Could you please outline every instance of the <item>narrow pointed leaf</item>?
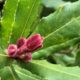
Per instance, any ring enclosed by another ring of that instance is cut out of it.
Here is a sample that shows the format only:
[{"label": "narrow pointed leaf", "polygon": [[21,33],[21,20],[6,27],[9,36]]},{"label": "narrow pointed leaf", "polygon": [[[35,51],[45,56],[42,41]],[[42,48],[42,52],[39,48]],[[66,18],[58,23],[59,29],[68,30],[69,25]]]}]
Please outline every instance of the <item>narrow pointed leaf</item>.
[{"label": "narrow pointed leaf", "polygon": [[0,33],[2,34],[1,39],[2,43],[1,41],[1,46],[3,47],[7,47],[10,42],[16,42],[16,41],[19,37],[23,36],[27,37],[25,36],[29,35],[29,34],[32,29],[30,28],[35,27],[32,25],[36,23],[36,20],[38,20],[39,14],[39,10],[41,5],[40,4],[40,0],[15,0],[9,1],[11,0],[6,0],[4,6],[3,11],[3,15],[1,21],[1,29]]},{"label": "narrow pointed leaf", "polygon": [[[0,46],[5,47],[8,45],[10,36],[12,34],[12,30],[15,17],[14,18],[16,10],[18,3],[19,0],[6,0],[5,2],[4,9],[2,11],[3,16],[1,20],[1,26],[0,35],[1,33],[0,39],[1,43],[0,41]],[[15,6],[14,7],[14,5],[15,5]]]},{"label": "narrow pointed leaf", "polygon": [[29,34],[32,28],[33,26],[34,28],[33,24],[35,24],[37,22],[39,15],[40,4],[40,0],[20,0],[18,4],[17,9],[15,16],[15,21],[13,25],[12,35],[11,38],[12,42],[16,42],[16,41],[19,37],[23,36],[27,37]]}]

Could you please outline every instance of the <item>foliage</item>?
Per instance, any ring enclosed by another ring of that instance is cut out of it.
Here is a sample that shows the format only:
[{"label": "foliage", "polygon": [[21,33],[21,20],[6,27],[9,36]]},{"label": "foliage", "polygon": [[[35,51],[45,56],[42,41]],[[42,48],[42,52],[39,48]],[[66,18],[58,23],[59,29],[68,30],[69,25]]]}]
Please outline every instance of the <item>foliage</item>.
[{"label": "foliage", "polygon": [[[73,2],[62,0],[51,0],[51,2],[47,2],[50,0],[4,0],[6,1],[1,3],[3,4],[4,3],[2,10],[2,11],[0,10],[1,15],[0,24],[0,79],[3,80],[80,80],[80,70],[79,66],[80,64],[79,59],[80,61],[80,54],[79,56],[80,50],[79,51],[80,35],[80,0],[73,0],[75,1],[71,0]],[[9,44],[12,43],[16,43],[17,39],[21,37],[28,37],[31,35],[35,34],[37,33],[41,34],[44,38],[43,48],[40,49],[35,52],[33,52],[32,57],[33,55],[33,59],[31,62],[27,63],[21,60],[8,57],[6,50]],[[46,9],[52,9],[53,11],[45,17],[42,15],[44,5]]]}]

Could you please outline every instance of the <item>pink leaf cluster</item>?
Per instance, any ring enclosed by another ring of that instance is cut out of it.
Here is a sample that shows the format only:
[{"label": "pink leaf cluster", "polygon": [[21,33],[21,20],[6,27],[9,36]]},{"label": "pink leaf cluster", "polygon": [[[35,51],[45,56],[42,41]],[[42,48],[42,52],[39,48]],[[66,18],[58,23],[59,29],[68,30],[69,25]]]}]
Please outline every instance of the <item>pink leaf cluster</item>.
[{"label": "pink leaf cluster", "polygon": [[16,44],[10,44],[8,47],[8,56],[14,58],[18,58],[23,60],[27,62],[29,62],[32,58],[32,52],[42,47],[43,45],[43,40],[44,40],[42,36],[40,34],[36,34],[34,35],[33,35],[26,39],[27,38],[22,37],[18,40]]}]

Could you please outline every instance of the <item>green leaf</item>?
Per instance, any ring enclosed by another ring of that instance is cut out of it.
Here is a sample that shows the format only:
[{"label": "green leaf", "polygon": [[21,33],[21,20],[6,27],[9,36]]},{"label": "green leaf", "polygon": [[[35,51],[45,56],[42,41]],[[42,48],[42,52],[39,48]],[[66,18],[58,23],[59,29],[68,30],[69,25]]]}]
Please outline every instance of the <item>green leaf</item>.
[{"label": "green leaf", "polygon": [[61,50],[69,47],[79,43],[80,41],[80,36],[79,38],[75,38],[64,43],[58,45],[54,45],[50,47],[43,49],[40,50],[35,52],[32,54],[34,59],[38,59],[43,57],[47,57],[52,54]]},{"label": "green leaf", "polygon": [[[8,45],[9,42],[8,42],[11,34],[12,32],[13,25],[15,17],[14,18],[16,10],[18,4],[18,0],[6,0],[5,3],[3,11],[2,15],[3,13],[3,16],[1,20],[1,28],[0,35],[1,33],[0,40],[1,41],[0,46],[2,46],[3,47]],[[15,5],[15,6],[14,7],[14,5]]]},{"label": "green leaf", "polygon": [[42,0],[42,3],[45,7],[50,8],[57,9],[62,6],[66,5],[68,3],[74,2],[79,0]]},{"label": "green leaf", "polygon": [[0,44],[4,47],[8,47],[6,46],[11,42],[16,42],[17,39],[22,36],[26,36],[25,37],[29,35],[30,31],[33,29],[30,29],[34,27],[33,24],[35,24],[38,19],[40,10],[40,0],[15,0],[9,1],[11,0],[6,0],[3,10],[3,16],[1,22],[2,27],[1,25],[2,28],[0,29],[2,29],[1,34],[2,32],[2,37],[1,41],[2,39],[2,44]]},{"label": "green leaf", "polygon": [[66,2],[62,0],[42,0],[43,5],[49,8],[52,8],[56,9],[65,4]]},{"label": "green leaf", "polygon": [[42,80],[40,77],[33,74],[29,71],[21,68],[18,66],[14,65],[13,68],[13,69],[9,66],[5,67],[1,69],[0,70],[0,76],[1,80]]},{"label": "green leaf", "polygon": [[65,0],[63,1],[67,1],[74,2],[79,0]]},{"label": "green leaf", "polygon": [[48,61],[43,60],[41,61],[37,60],[39,61],[33,61],[29,63],[28,62],[27,68],[33,73],[44,78],[48,80],[80,80],[80,68],[78,67],[66,67],[59,65],[52,64],[47,62]]},{"label": "green leaf", "polygon": [[[80,37],[76,37],[78,38],[74,38],[70,40],[66,41],[64,39],[65,42],[58,44],[53,45],[49,47],[40,49],[40,50],[33,53],[33,58],[37,59],[42,57],[46,57],[58,51],[69,47],[79,43],[80,41]],[[59,40],[60,40],[60,39],[59,38]],[[55,39],[55,41],[56,41],[56,40]]]},{"label": "green leaf", "polygon": [[20,2],[19,2],[15,16],[15,21],[13,26],[12,37],[11,37],[14,43],[15,42],[16,42],[17,39],[22,36],[26,36],[25,37],[29,35],[30,31],[30,30],[33,26],[33,24],[35,24],[37,20],[38,16],[39,18],[39,14],[40,10],[39,12],[40,8],[40,0],[20,0]]},{"label": "green leaf", "polygon": [[76,61],[75,59],[75,65],[80,66],[80,50],[79,50],[77,51],[76,52],[76,59],[75,57]]},{"label": "green leaf", "polygon": [[9,58],[7,54],[1,49],[0,50],[0,69],[6,66],[12,65],[11,64],[15,61],[11,58]]},{"label": "green leaf", "polygon": [[[0,51],[0,76],[1,80],[27,80],[25,79],[32,80],[43,80],[41,77],[37,76],[26,70],[22,68],[19,68],[21,67],[14,65],[15,66],[11,66],[16,63],[16,60],[8,57],[9,56],[2,54]],[[26,64],[27,63],[23,64],[26,65]]]},{"label": "green leaf", "polygon": [[[80,17],[76,18],[78,19],[74,19],[70,21],[70,22],[58,29],[54,32],[51,33],[45,37],[44,46],[44,48],[47,47],[58,44],[63,43],[67,41],[80,36],[80,23],[79,25],[80,21]],[[52,43],[51,44],[51,42],[52,42]]]},{"label": "green leaf", "polygon": [[7,55],[0,54],[0,68],[2,68],[6,66],[11,65],[11,63],[14,61],[6,56]]},{"label": "green leaf", "polygon": [[[43,36],[46,36],[55,31],[63,26],[64,26],[72,20],[72,19],[80,16],[80,1],[73,3],[69,3],[64,6],[60,7],[58,10],[46,17],[43,17],[40,22],[39,25],[38,24],[36,31],[35,29],[35,33],[39,33]],[[46,30],[46,31],[45,32],[45,30]]]},{"label": "green leaf", "polygon": [[[58,53],[54,53],[56,54],[53,54],[52,59],[53,57],[53,61],[54,59],[58,65],[59,64],[66,66],[64,65],[69,66],[70,66],[74,64],[75,60],[75,58],[67,55],[68,54],[63,53],[65,54]],[[70,52],[69,54],[71,54]]]},{"label": "green leaf", "polygon": [[42,80],[44,79],[40,79],[42,78],[38,76],[34,74],[33,74],[29,71],[25,69],[18,67],[20,66],[14,65],[13,64],[13,68],[16,73],[17,76],[18,74],[18,77],[22,80]]},{"label": "green leaf", "polygon": [[[63,44],[66,42],[75,38],[78,38],[80,35],[80,1],[79,1],[71,4],[66,4],[66,5],[62,7],[54,13],[48,16],[49,17],[44,17],[41,21],[39,25],[37,27],[34,33],[40,33],[45,38],[43,47],[40,51],[39,49],[39,52],[45,50],[44,53],[42,53],[46,55],[48,53],[53,52],[54,52],[54,46],[57,45],[56,49],[58,46],[58,45]],[[49,49],[47,48],[52,47],[53,51],[49,51],[51,50]],[[46,54],[45,52],[47,49],[48,49],[48,51]],[[67,46],[66,44],[65,46]]]},{"label": "green leaf", "polygon": [[[38,31],[41,35],[46,36],[52,32],[58,29],[63,26],[64,26],[74,18],[78,17],[79,15],[80,17],[80,1],[78,1],[78,2],[66,4],[66,5],[59,8],[58,10],[46,17],[42,18],[35,32],[37,33]],[[45,31],[46,29],[46,33]],[[75,13],[76,13],[76,14],[75,15]]]},{"label": "green leaf", "polygon": [[0,76],[1,80],[18,80],[14,75],[10,67],[5,67],[2,69],[0,69]]},{"label": "green leaf", "polygon": [[[80,2],[78,2],[73,5],[71,4],[65,6],[61,9],[58,10],[61,12],[56,11],[55,13],[50,15],[47,17],[46,17],[43,19],[42,20],[38,26],[36,31],[34,32],[39,33],[43,36],[45,36],[44,47],[47,47],[48,45],[48,47],[54,44],[57,44],[73,38],[79,36],[79,33],[76,33],[77,29],[80,30],[79,28],[80,28],[79,21],[80,21],[80,17],[76,17],[78,18],[75,17],[80,15],[80,14],[79,10],[80,6],[79,4]],[[74,11],[75,12],[76,9],[76,13],[75,15]],[[70,7],[69,6],[71,6],[71,10]],[[76,8],[77,8],[78,8],[77,11]],[[72,13],[67,13],[70,12]],[[76,27],[77,25],[78,27]],[[65,37],[66,35],[66,39]],[[74,6],[74,9],[73,7]],[[73,18],[74,17],[76,18]]]}]

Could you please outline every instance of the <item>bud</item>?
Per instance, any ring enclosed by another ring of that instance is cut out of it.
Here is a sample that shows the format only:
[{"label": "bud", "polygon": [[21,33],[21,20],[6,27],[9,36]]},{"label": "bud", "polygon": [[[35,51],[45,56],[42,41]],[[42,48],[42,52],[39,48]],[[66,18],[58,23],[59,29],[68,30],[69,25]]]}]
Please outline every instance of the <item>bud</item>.
[{"label": "bud", "polygon": [[22,46],[26,43],[26,38],[22,37],[17,41],[17,44],[18,48]]},{"label": "bud", "polygon": [[17,46],[13,44],[10,44],[8,48],[8,53],[9,57],[16,57],[17,51]]},{"label": "bud", "polygon": [[42,47],[43,45],[42,46],[43,40],[43,36],[42,38],[40,34],[36,34],[27,39],[26,46],[27,46],[27,50],[30,52],[32,52]]},{"label": "bud", "polygon": [[19,49],[18,47],[17,56],[19,56],[27,52],[27,47],[25,45],[21,46]]},{"label": "bud", "polygon": [[32,54],[30,53],[26,53],[23,60],[26,62],[30,62],[32,59]]}]

